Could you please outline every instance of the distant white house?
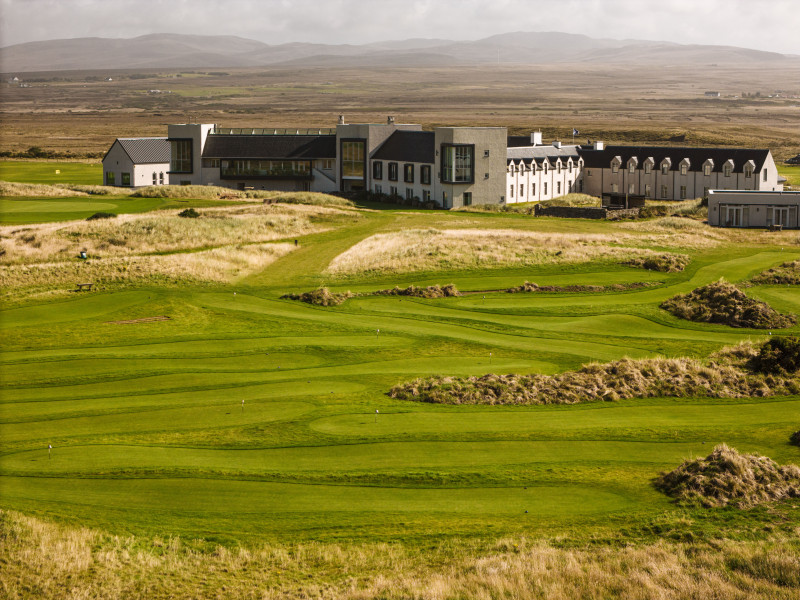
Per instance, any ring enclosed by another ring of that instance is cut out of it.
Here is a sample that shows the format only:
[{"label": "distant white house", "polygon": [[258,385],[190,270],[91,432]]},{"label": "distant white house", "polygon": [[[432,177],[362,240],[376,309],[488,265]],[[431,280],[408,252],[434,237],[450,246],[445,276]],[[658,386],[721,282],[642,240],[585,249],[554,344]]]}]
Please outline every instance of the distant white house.
[{"label": "distant white house", "polygon": [[138,187],[154,185],[164,185],[169,183],[170,153],[170,144],[167,138],[117,138],[102,160],[104,176],[104,184],[108,186],[129,187]]}]

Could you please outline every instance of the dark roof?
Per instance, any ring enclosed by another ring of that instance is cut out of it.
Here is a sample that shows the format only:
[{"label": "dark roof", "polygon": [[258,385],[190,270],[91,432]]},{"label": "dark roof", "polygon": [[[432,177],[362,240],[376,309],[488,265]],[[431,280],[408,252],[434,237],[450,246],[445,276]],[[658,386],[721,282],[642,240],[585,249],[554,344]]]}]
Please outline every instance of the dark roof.
[{"label": "dark roof", "polygon": [[118,138],[114,143],[119,143],[122,148],[128,155],[134,164],[142,164],[169,163],[171,155],[170,144],[166,138]]},{"label": "dark roof", "polygon": [[507,147],[516,147],[531,146],[531,135],[516,135],[514,136],[508,136],[507,143]]},{"label": "dark roof", "polygon": [[376,160],[384,160],[404,162],[427,163],[435,163],[435,133],[426,131],[413,131],[397,130],[385,141],[375,153],[372,158]]},{"label": "dark roof", "polygon": [[336,138],[332,135],[315,136],[311,135],[208,135],[202,154],[204,158],[234,159],[238,158],[257,159],[292,159],[297,160],[336,159]]},{"label": "dark roof", "polygon": [[604,150],[595,150],[580,148],[579,153],[584,160],[585,168],[608,168],[615,155],[620,157],[624,166],[631,157],[636,157],[641,165],[648,157],[652,157],[657,168],[666,157],[671,159],[671,171],[679,170],[680,162],[687,157],[690,161],[689,171],[701,171],[704,162],[710,158],[714,163],[713,172],[722,172],[723,166],[729,159],[733,161],[734,167],[733,172],[742,173],[744,164],[751,160],[755,163],[755,172],[760,172],[769,153],[769,149],[713,148],[642,146],[606,146]]}]

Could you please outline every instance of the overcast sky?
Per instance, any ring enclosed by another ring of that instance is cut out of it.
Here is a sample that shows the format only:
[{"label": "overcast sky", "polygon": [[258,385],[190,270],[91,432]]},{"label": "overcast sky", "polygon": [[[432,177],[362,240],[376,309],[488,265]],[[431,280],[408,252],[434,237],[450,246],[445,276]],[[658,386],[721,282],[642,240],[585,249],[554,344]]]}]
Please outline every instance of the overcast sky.
[{"label": "overcast sky", "polygon": [[353,44],[420,37],[472,40],[510,31],[556,31],[619,39],[629,38],[693,43],[734,45],[800,55],[800,0],[0,0],[0,46],[30,41],[80,37],[132,37],[152,33],[220,34],[241,36],[273,44],[289,42],[348,43]]}]

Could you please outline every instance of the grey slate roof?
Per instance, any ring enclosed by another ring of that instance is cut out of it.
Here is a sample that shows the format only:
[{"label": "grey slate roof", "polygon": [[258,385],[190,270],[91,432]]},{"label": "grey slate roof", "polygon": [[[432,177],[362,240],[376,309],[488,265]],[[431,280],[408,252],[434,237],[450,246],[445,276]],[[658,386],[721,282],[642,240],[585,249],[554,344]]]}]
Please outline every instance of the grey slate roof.
[{"label": "grey slate roof", "polygon": [[396,130],[380,147],[371,158],[375,160],[382,160],[433,164],[435,160],[435,132],[423,131],[414,131]]},{"label": "grey slate roof", "polygon": [[563,145],[560,149],[550,145],[529,146],[524,147],[511,147],[507,148],[507,165],[513,161],[517,162],[521,161],[528,165],[534,160],[540,164],[547,158],[553,164],[560,158],[564,164],[571,157],[575,163],[579,160],[578,145]]},{"label": "grey slate roof", "polygon": [[272,159],[295,160],[330,159],[336,159],[336,137],[331,135],[208,135],[202,156],[205,158],[236,159]]},{"label": "grey slate roof", "polygon": [[142,164],[169,163],[171,156],[170,144],[166,138],[118,138],[116,141],[128,155],[134,164]]},{"label": "grey slate roof", "polygon": [[606,146],[604,150],[595,150],[580,148],[579,153],[584,160],[585,168],[610,168],[611,160],[616,156],[620,156],[624,166],[631,157],[637,157],[640,166],[648,157],[652,157],[657,169],[665,158],[671,158],[671,171],[679,170],[681,161],[687,157],[690,161],[689,171],[702,171],[703,163],[710,158],[714,161],[713,172],[722,172],[723,166],[729,159],[733,160],[733,172],[742,174],[744,165],[751,160],[755,163],[755,172],[760,172],[769,153],[769,149],[711,148],[683,147],[640,146]]}]

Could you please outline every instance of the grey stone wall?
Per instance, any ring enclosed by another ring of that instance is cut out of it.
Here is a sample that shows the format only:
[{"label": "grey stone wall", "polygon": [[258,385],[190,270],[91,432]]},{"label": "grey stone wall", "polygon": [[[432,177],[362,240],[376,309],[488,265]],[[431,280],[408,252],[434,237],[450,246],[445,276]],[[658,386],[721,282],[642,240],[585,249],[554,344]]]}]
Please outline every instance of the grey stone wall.
[{"label": "grey stone wall", "polygon": [[535,216],[547,216],[563,218],[604,219],[608,219],[612,220],[624,218],[636,218],[639,214],[639,208],[616,210],[610,210],[606,208],[586,207],[545,207],[540,204],[535,206]]}]

